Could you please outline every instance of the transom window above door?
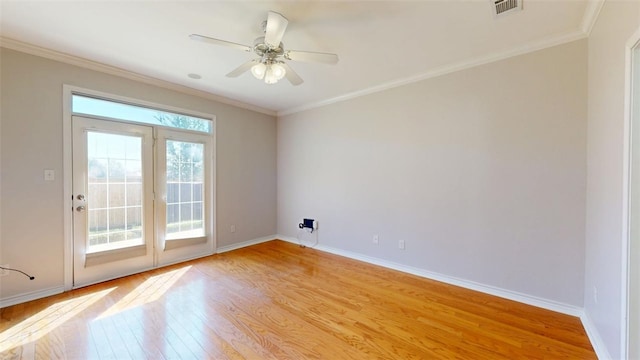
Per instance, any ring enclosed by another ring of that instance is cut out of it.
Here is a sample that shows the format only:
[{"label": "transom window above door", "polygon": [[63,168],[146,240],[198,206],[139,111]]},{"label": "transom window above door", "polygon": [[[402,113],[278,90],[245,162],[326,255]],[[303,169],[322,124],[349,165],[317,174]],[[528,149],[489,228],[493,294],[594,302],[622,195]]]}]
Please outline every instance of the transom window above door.
[{"label": "transom window above door", "polygon": [[83,95],[72,94],[72,112],[79,115],[88,115],[116,119],[122,121],[127,121],[180,129],[206,133],[212,133],[212,121],[208,119],[147,107],[108,100]]}]

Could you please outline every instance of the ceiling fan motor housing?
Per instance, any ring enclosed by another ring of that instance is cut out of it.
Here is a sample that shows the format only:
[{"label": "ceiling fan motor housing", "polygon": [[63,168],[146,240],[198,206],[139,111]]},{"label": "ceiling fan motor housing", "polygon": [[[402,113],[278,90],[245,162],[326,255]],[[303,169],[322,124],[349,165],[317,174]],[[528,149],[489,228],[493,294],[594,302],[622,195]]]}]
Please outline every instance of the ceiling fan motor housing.
[{"label": "ceiling fan motor housing", "polygon": [[253,46],[253,51],[258,55],[264,58],[270,59],[272,60],[280,56],[284,56],[284,47],[282,41],[277,48],[270,48],[265,42],[265,37],[259,37],[255,39]]}]

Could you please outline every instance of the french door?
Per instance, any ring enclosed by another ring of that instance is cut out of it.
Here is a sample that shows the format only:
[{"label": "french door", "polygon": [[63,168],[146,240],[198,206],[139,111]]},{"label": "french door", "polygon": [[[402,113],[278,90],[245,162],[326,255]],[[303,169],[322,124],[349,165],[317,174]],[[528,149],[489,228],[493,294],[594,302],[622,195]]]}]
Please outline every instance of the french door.
[{"label": "french door", "polygon": [[81,286],[149,269],[154,266],[153,127],[73,116],[72,120],[73,142],[73,195],[74,286]]},{"label": "french door", "polygon": [[120,122],[82,116],[72,116],[72,151],[73,271],[73,287],[78,287],[213,253],[213,143],[210,135],[158,126]]}]

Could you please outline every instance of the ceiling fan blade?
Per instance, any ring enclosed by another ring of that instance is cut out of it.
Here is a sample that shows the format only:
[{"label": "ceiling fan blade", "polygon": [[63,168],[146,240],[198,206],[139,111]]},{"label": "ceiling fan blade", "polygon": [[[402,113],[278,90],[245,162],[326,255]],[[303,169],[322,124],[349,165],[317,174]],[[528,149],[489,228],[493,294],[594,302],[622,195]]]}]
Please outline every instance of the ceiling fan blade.
[{"label": "ceiling fan blade", "polygon": [[290,83],[295,86],[302,84],[304,82],[302,78],[290,67],[285,63],[281,62],[282,63],[278,63],[285,69],[285,76]]},{"label": "ceiling fan blade", "polygon": [[247,62],[241,65],[226,75],[228,77],[232,77],[234,78],[239,76],[250,69],[255,64],[259,62],[260,61],[255,59]]},{"label": "ceiling fan blade", "polygon": [[205,36],[196,34],[189,35],[190,39],[198,41],[206,42],[211,44],[230,47],[247,52],[251,52],[252,48],[248,46],[231,42],[226,41]]},{"label": "ceiling fan blade", "polygon": [[338,64],[339,59],[337,54],[303,51],[290,50],[292,51],[285,51],[284,57],[289,60],[305,62],[312,62],[330,64]]},{"label": "ceiling fan blade", "polygon": [[282,40],[283,36],[288,24],[288,20],[282,15],[276,12],[269,11],[265,30],[265,44],[271,48],[278,48]]}]

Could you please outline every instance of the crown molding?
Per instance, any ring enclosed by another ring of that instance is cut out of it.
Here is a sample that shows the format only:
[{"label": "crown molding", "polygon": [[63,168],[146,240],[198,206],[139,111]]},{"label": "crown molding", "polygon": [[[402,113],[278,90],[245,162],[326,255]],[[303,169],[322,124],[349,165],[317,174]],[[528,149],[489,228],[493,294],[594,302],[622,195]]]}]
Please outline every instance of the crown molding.
[{"label": "crown molding", "polygon": [[597,20],[601,10],[606,0],[589,0],[582,20],[581,28],[585,35],[589,36]]},{"label": "crown molding", "polygon": [[278,117],[292,114],[348,100],[383,91],[440,76],[476,67],[482,65],[533,52],[547,48],[579,40],[588,37],[581,29],[561,35],[549,38],[505,51],[473,58],[467,60],[436,68],[430,71],[405,78],[388,82],[346,94],[293,108],[283,110],[276,113]]},{"label": "crown molding", "polygon": [[246,103],[185,86],[143,75],[83,58],[60,52],[0,36],[0,47],[9,49],[80,67],[108,74],[126,78],[135,81],[179,92],[185,94],[199,97],[237,107],[272,116],[277,116],[276,112],[273,110]]}]

